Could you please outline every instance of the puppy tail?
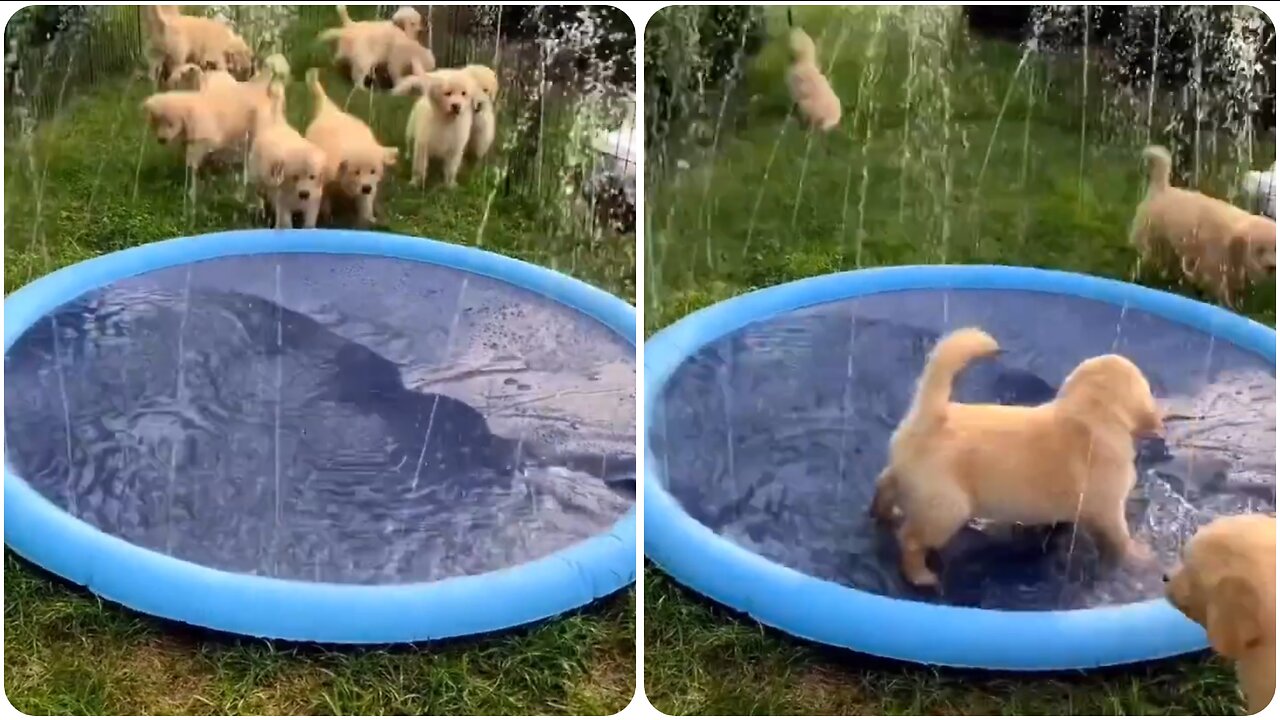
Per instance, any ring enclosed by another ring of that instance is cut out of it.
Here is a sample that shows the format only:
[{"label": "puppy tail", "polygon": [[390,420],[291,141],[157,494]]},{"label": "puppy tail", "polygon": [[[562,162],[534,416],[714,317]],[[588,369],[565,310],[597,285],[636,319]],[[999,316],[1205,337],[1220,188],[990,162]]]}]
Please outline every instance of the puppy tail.
[{"label": "puppy tail", "polygon": [[944,415],[949,402],[955,377],[968,363],[975,359],[993,355],[999,351],[998,343],[988,333],[976,328],[967,328],[954,331],[940,340],[931,353],[920,380],[911,408],[903,425],[924,421],[939,419]]},{"label": "puppy tail", "polygon": [[1153,145],[1144,149],[1142,154],[1147,163],[1148,190],[1149,194],[1168,188],[1170,183],[1172,161],[1170,153],[1165,148]]},{"label": "puppy tail", "polygon": [[267,94],[269,103],[265,113],[259,111],[256,116],[256,126],[260,130],[285,121],[285,111],[286,91],[283,83],[273,81],[268,85]]},{"label": "puppy tail", "polygon": [[810,36],[803,30],[795,27],[790,34],[789,43],[794,63],[816,63],[817,54],[816,45]]},{"label": "puppy tail", "polygon": [[322,106],[330,102],[326,92],[319,78],[319,69],[314,67],[307,70],[305,77],[307,84],[311,91],[317,111]]},{"label": "puppy tail", "polygon": [[348,26],[354,23],[345,5],[336,5],[336,10],[343,26]]},{"label": "puppy tail", "polygon": [[333,28],[328,28],[320,32],[317,36],[318,40],[323,41],[332,41],[337,39],[343,35],[343,27],[335,27]]}]

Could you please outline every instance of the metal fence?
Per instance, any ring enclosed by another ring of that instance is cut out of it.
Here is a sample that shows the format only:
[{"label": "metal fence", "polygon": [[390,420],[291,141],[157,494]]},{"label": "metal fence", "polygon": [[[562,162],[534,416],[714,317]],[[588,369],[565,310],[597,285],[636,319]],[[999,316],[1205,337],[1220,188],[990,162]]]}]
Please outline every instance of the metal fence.
[{"label": "metal fence", "polygon": [[[628,39],[612,32],[605,41],[581,30],[598,21],[593,13],[621,11],[563,5],[553,18],[534,6],[413,6],[425,17],[423,41],[430,45],[441,68],[476,62],[494,66],[500,75],[499,134],[495,144],[497,162],[491,173],[497,193],[522,199],[557,222],[585,222],[590,230],[598,223],[598,212],[574,213],[566,205],[566,191],[582,187],[594,161],[589,135],[624,123],[625,98],[634,91],[634,29]],[[110,79],[144,76],[148,35],[140,6],[71,6],[31,6],[20,11],[6,29],[5,96],[6,138],[33,130],[59,114],[76,93],[91,92]],[[187,6],[183,12],[221,16],[235,26],[260,56],[279,51],[289,59],[297,79],[306,67],[331,64],[332,50],[315,39],[319,30],[338,22],[334,6],[230,6]],[[389,17],[397,6],[351,6],[355,18]],[[563,8],[585,8],[576,14]]]}]

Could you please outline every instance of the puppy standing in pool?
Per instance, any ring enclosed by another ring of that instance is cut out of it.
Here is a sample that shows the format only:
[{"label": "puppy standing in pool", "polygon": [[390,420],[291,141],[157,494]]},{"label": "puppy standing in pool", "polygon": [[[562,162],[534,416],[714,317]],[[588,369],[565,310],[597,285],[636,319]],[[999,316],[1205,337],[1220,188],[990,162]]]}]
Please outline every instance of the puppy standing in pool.
[{"label": "puppy standing in pool", "polygon": [[950,399],[954,378],[970,361],[999,352],[997,342],[985,332],[972,328],[955,331],[939,341],[927,362],[910,409],[890,440],[890,464],[879,476],[870,512],[883,521],[902,513],[898,535],[903,575],[915,586],[936,586],[940,580],[927,565],[927,552],[940,550],[973,517],[1008,523],[1047,524],[1072,521],[1082,525],[1114,555],[1130,559],[1147,559],[1149,551],[1131,537],[1125,515],[1125,501],[1136,482],[1134,437],[1163,432],[1161,414],[1144,375],[1132,362],[1115,354],[1086,359],[1071,372],[1052,401],[1036,407],[953,403]]},{"label": "puppy standing in pool", "polygon": [[1276,518],[1264,515],[1241,515],[1217,519],[1199,530],[1184,549],[1182,566],[1168,579],[1166,591],[1169,601],[1188,617],[1205,628],[1210,642],[1215,651],[1234,662],[1249,714],[1261,712],[1273,699],[1276,681]]}]

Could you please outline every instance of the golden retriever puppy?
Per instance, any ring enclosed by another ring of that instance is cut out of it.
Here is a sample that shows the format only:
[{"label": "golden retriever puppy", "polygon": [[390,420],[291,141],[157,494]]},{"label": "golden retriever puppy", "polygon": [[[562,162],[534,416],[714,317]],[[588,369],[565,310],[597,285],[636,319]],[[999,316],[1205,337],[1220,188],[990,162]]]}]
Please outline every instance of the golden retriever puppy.
[{"label": "golden retriever puppy", "polygon": [[1150,146],[1143,153],[1148,165],[1148,183],[1145,197],[1138,207],[1130,229],[1130,240],[1139,252],[1143,262],[1166,266],[1176,262],[1187,279],[1214,293],[1223,304],[1235,308],[1248,282],[1274,281],[1276,265],[1276,223],[1273,219],[1253,214],[1224,201],[1170,185],[1171,157],[1165,148]]},{"label": "golden retriever puppy", "polygon": [[903,516],[898,532],[903,575],[915,586],[937,586],[938,578],[927,566],[927,552],[941,549],[970,519],[981,518],[998,522],[1036,524],[1075,522],[1084,526],[1105,550],[1127,559],[1147,559],[1150,551],[1131,538],[1125,515],[1125,500],[1136,482],[1134,437],[1163,432],[1162,417],[1144,375],[1132,362],[1118,355],[1105,355],[1083,361],[1069,374],[1053,401],[1037,407],[953,403],[950,399],[954,377],[972,360],[999,352],[998,344],[988,333],[973,328],[954,331],[939,341],[927,362],[908,413],[891,437],[889,463],[878,479],[870,512],[881,521]]},{"label": "golden retriever puppy", "polygon": [[496,135],[496,111],[494,105],[498,92],[498,81],[496,73],[487,66],[479,64],[470,64],[461,69],[470,76],[474,85],[473,122],[467,148],[467,155],[476,160],[482,159],[488,152],[492,145]]},{"label": "golden retriever puppy", "polygon": [[327,158],[326,182],[322,200],[322,213],[329,214],[330,203],[334,196],[355,201],[360,224],[367,226],[374,224],[374,205],[385,169],[397,163],[398,148],[382,146],[366,123],[341,109],[329,98],[320,82],[318,69],[312,68],[306,74],[314,102],[313,117],[305,133],[305,138],[323,150]]},{"label": "golden retriever puppy", "polygon": [[[352,84],[358,87],[371,86],[377,67],[385,67],[394,84],[412,72],[412,63],[416,61],[427,71],[436,68],[434,55],[417,41],[417,33],[421,27],[421,17],[412,8],[402,8],[397,14],[401,16],[401,23],[390,21],[353,21],[344,5],[338,5],[337,10],[342,21],[339,27],[326,29],[318,35],[322,41],[336,41],[335,62],[348,65]],[[404,23],[409,16],[406,10],[416,16],[416,22]],[[407,25],[416,31],[409,35],[401,26]]]},{"label": "golden retriever puppy", "polygon": [[794,28],[790,35],[790,47],[793,61],[787,71],[786,82],[792,99],[807,126],[829,132],[838,125],[841,115],[841,102],[818,65],[816,45],[809,35],[799,28]]},{"label": "golden retriever puppy", "polygon": [[272,82],[269,89],[270,104],[265,111],[256,113],[254,137],[249,157],[250,175],[257,185],[266,205],[274,212],[276,229],[291,228],[294,212],[303,215],[303,227],[316,228],[326,178],[327,164],[324,151],[306,139],[288,123],[285,117],[285,102],[284,85]]},{"label": "golden retriever puppy", "polygon": [[408,6],[401,6],[391,17],[391,22],[398,27],[408,37],[416,40],[420,35],[423,28],[423,20],[421,14],[413,8]]},{"label": "golden retriever puppy", "polygon": [[1216,519],[1199,530],[1184,549],[1182,565],[1167,579],[1166,593],[1170,602],[1190,619],[1204,627],[1214,650],[1234,662],[1249,714],[1261,712],[1273,699],[1276,681],[1276,518],[1263,515],[1240,515]]},{"label": "golden retriever puppy", "polygon": [[253,70],[252,51],[242,37],[226,24],[213,18],[183,15],[176,6],[142,6],[142,13],[146,17],[150,38],[150,69],[152,76],[160,83],[170,75],[166,70],[188,63],[193,63],[204,69],[227,71],[239,78],[246,78]]},{"label": "golden retriever puppy", "polygon": [[247,82],[239,82],[226,71],[205,71],[192,64],[178,67],[175,74],[191,80],[196,89],[166,91],[150,95],[142,105],[151,130],[161,144],[180,142],[185,145],[186,164],[191,174],[190,197],[195,200],[199,169],[211,158],[235,161],[243,157],[251,139],[256,111],[268,104],[267,88],[271,75],[262,74]]},{"label": "golden retriever puppy", "polygon": [[393,89],[393,93],[403,95],[417,87],[424,94],[415,104],[406,127],[406,138],[410,144],[413,161],[412,174],[414,184],[425,184],[431,158],[443,160],[445,185],[453,188],[472,133],[475,95],[478,91],[469,75],[462,70],[448,69],[413,76],[405,79]]}]

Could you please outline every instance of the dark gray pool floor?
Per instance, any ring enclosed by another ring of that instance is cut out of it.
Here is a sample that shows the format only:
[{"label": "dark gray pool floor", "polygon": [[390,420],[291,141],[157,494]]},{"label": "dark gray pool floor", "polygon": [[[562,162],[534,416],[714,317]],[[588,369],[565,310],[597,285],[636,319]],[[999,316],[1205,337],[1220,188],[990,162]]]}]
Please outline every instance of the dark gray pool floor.
[{"label": "dark gray pool floor", "polygon": [[228,258],[154,272],[110,285],[60,308],[25,333],[5,357],[6,463],[56,505],[102,530],[144,547],[216,569],[297,580],[354,583],[398,583],[433,580],[516,566],[607,531],[634,503],[634,348],[598,322],[540,296],[491,279],[426,264],[358,256],[287,254]]}]

